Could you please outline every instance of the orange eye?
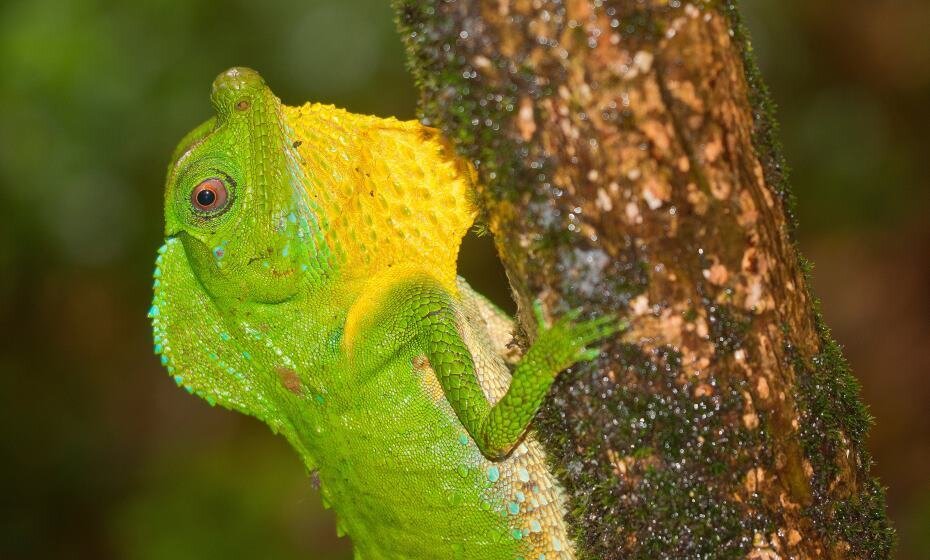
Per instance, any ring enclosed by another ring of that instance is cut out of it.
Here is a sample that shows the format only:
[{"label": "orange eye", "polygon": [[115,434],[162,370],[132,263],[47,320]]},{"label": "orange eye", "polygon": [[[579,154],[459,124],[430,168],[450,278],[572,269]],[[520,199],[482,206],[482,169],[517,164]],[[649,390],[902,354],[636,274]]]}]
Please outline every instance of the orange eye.
[{"label": "orange eye", "polygon": [[222,209],[226,206],[228,199],[228,192],[226,187],[222,180],[215,178],[211,178],[203,181],[194,188],[191,195],[191,202],[196,210],[203,212],[213,213]]}]

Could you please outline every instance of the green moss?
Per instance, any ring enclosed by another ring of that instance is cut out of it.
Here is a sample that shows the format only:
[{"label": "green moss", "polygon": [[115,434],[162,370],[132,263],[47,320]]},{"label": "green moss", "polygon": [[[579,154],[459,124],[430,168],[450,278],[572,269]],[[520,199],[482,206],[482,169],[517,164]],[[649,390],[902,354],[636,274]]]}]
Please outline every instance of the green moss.
[{"label": "green moss", "polygon": [[[796,397],[801,419],[801,439],[804,452],[814,471],[813,490],[814,503],[806,513],[814,522],[816,529],[827,543],[847,542],[856,557],[880,559],[890,557],[895,537],[886,513],[884,495],[879,484],[870,474],[871,458],[865,448],[865,436],[872,421],[859,396],[859,384],[822,318],[816,298],[811,296],[820,352],[807,363],[791,348],[786,349],[792,357],[797,380]],[[719,9],[728,16],[735,41],[741,52],[754,118],[753,144],[762,164],[766,182],[782,201],[790,238],[796,229],[795,198],[789,185],[789,172],[780,142],[774,104],[755,61],[748,33],[742,21],[737,2],[727,0],[718,3]],[[831,484],[839,473],[847,449],[854,452],[847,463],[855,472],[844,475],[858,486],[848,496],[830,494]],[[812,266],[795,248],[799,267],[805,278],[805,285],[809,286]]]},{"label": "green moss", "polygon": [[892,557],[895,544],[895,532],[889,525],[885,508],[886,499],[884,490],[873,478],[865,482],[865,488],[848,500],[839,502],[833,517],[833,526],[845,542],[850,544],[852,554],[857,557],[879,560]]},{"label": "green moss", "polygon": [[[895,544],[895,533],[886,514],[884,493],[879,483],[870,474],[872,460],[866,448],[865,438],[873,421],[860,397],[860,387],[846,360],[824,321],[817,298],[809,294],[820,351],[807,361],[791,346],[784,349],[797,378],[795,396],[800,417],[800,435],[803,452],[814,472],[812,483],[813,503],[805,512],[824,541],[833,545],[845,542],[856,557],[875,559],[890,558]],[[813,264],[797,252],[798,266],[804,278],[804,286],[810,286]],[[841,475],[850,483],[840,486],[840,494],[830,493],[836,478]],[[792,340],[791,334],[785,324],[786,340]],[[842,468],[853,469],[851,473],[840,472]],[[851,457],[845,457],[848,450],[852,451]]]},{"label": "green moss", "polygon": [[734,41],[741,52],[746,81],[749,91],[749,100],[752,107],[754,120],[753,143],[763,168],[765,181],[782,202],[789,230],[793,232],[797,224],[795,209],[796,199],[790,186],[789,176],[790,170],[784,157],[780,139],[779,127],[776,115],[777,109],[759,69],[753,51],[748,31],[742,21],[738,2],[730,0],[717,2],[719,10],[729,18]]},{"label": "green moss", "polygon": [[[757,456],[762,431],[749,432],[731,418],[741,413],[744,380],[731,385],[714,379],[705,380],[714,385],[714,395],[694,397],[696,381],[682,375],[680,354],[667,347],[648,354],[636,345],[624,344],[611,350],[621,383],[610,382],[594,369],[560,378],[550,407],[540,418],[537,425],[549,450],[557,450],[554,467],[574,498],[570,518],[582,558],[743,558],[752,547],[751,538],[756,532],[770,533],[773,517],[755,497],[741,503],[732,499],[732,488],[741,486],[741,476],[755,464],[769,464],[770,458]],[[625,462],[625,473],[618,477],[615,465],[605,453],[608,448]]]},{"label": "green moss", "polygon": [[[815,523],[815,528],[826,542],[834,544],[845,542],[858,557],[873,559],[889,558],[895,543],[895,533],[886,516],[884,491],[869,473],[872,460],[866,449],[865,438],[873,420],[859,397],[860,387],[841,351],[822,319],[818,305],[815,300],[816,326],[822,350],[808,362],[789,348],[797,378],[797,398],[801,421],[800,435],[804,452],[814,471],[812,486],[814,502],[806,513]],[[834,480],[841,475],[847,483],[834,490]],[[851,469],[851,473],[841,472],[845,468]],[[850,449],[853,455],[845,456]]]},{"label": "green moss", "polygon": [[731,353],[742,346],[749,331],[752,320],[751,313],[733,306],[714,302],[705,302],[705,308],[707,312],[710,335],[718,356]]}]

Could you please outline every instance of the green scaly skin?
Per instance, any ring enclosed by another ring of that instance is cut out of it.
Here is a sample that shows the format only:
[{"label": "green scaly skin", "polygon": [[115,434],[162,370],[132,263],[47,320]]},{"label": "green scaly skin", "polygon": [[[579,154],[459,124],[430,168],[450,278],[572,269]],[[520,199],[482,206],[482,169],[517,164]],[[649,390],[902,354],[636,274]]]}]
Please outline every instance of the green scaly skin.
[{"label": "green scaly skin", "polygon": [[[294,149],[298,140],[282,118],[280,103],[253,70],[235,69],[221,74],[214,83],[212,99],[217,114],[183,139],[169,168],[165,199],[166,239],[157,260],[152,318],[157,353],[178,384],[210,401],[259,418],[288,439],[310,469],[318,471],[324,501],[336,509],[341,530],[352,537],[357,558],[462,559],[573,558],[561,517],[562,497],[528,426],[557,373],[578,361],[597,357],[587,346],[619,329],[613,319],[578,322],[574,313],[547,327],[541,316],[537,340],[513,368],[512,379],[502,356],[508,321],[460,279],[454,291],[424,273],[389,279],[347,339],[347,322],[364,289],[342,265],[331,219],[321,213],[311,193],[328,185],[311,183],[304,163]],[[191,191],[207,178],[220,178],[229,189],[229,202],[222,210],[206,212],[194,207]]]}]

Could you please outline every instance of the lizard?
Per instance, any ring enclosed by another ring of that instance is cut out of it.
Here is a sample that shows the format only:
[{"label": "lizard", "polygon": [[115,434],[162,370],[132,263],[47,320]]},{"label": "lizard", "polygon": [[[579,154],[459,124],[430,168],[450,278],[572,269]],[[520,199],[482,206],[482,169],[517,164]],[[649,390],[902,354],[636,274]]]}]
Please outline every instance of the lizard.
[{"label": "lizard", "polygon": [[537,337],[521,357],[510,351],[514,322],[456,273],[459,244],[476,219],[476,172],[437,131],[418,122],[359,115],[325,104],[284,105],[255,70],[237,66],[220,74],[212,84],[211,100],[215,115],[185,136],[172,155],[165,187],[165,239],[156,259],[151,319],[156,353],[177,384],[210,402],[257,418],[287,439],[319,482],[322,501],[336,512],[338,533],[351,537],[356,559],[570,559],[576,557],[565,519],[566,499],[529,424],[560,371],[600,354],[592,345],[622,328],[615,318],[582,319],[576,310],[550,322],[536,303]]}]

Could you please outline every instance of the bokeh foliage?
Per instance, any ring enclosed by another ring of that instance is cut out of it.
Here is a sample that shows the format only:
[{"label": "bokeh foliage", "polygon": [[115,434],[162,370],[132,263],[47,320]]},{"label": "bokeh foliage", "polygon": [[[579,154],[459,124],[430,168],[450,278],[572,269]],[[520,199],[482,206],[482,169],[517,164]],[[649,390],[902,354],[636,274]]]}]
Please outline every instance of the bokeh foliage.
[{"label": "bokeh foliage", "polygon": [[[212,408],[176,389],[152,355],[147,320],[152,264],[161,236],[161,196],[165,166],[176,141],[209,114],[208,89],[214,75],[235,64],[257,67],[285,102],[322,101],[362,112],[413,118],[416,97],[386,0],[205,1],[8,0],[0,6],[0,233],[0,460],[0,558],[350,558],[348,541],[339,539],[296,455],[254,421]],[[816,292],[823,298],[827,321],[844,344],[877,418],[872,445],[902,537],[900,558],[929,556],[930,496],[921,467],[930,457],[930,425],[921,411],[930,394],[913,385],[930,366],[926,257],[930,234],[924,215],[930,192],[923,156],[929,152],[930,43],[925,37],[930,11],[920,0],[849,1],[745,0],[745,8],[762,69],[777,102],[800,215],[802,244],[818,264]],[[466,275],[505,304],[506,292],[487,242],[470,241],[463,261]],[[892,315],[861,304],[892,280],[903,301]]]}]

